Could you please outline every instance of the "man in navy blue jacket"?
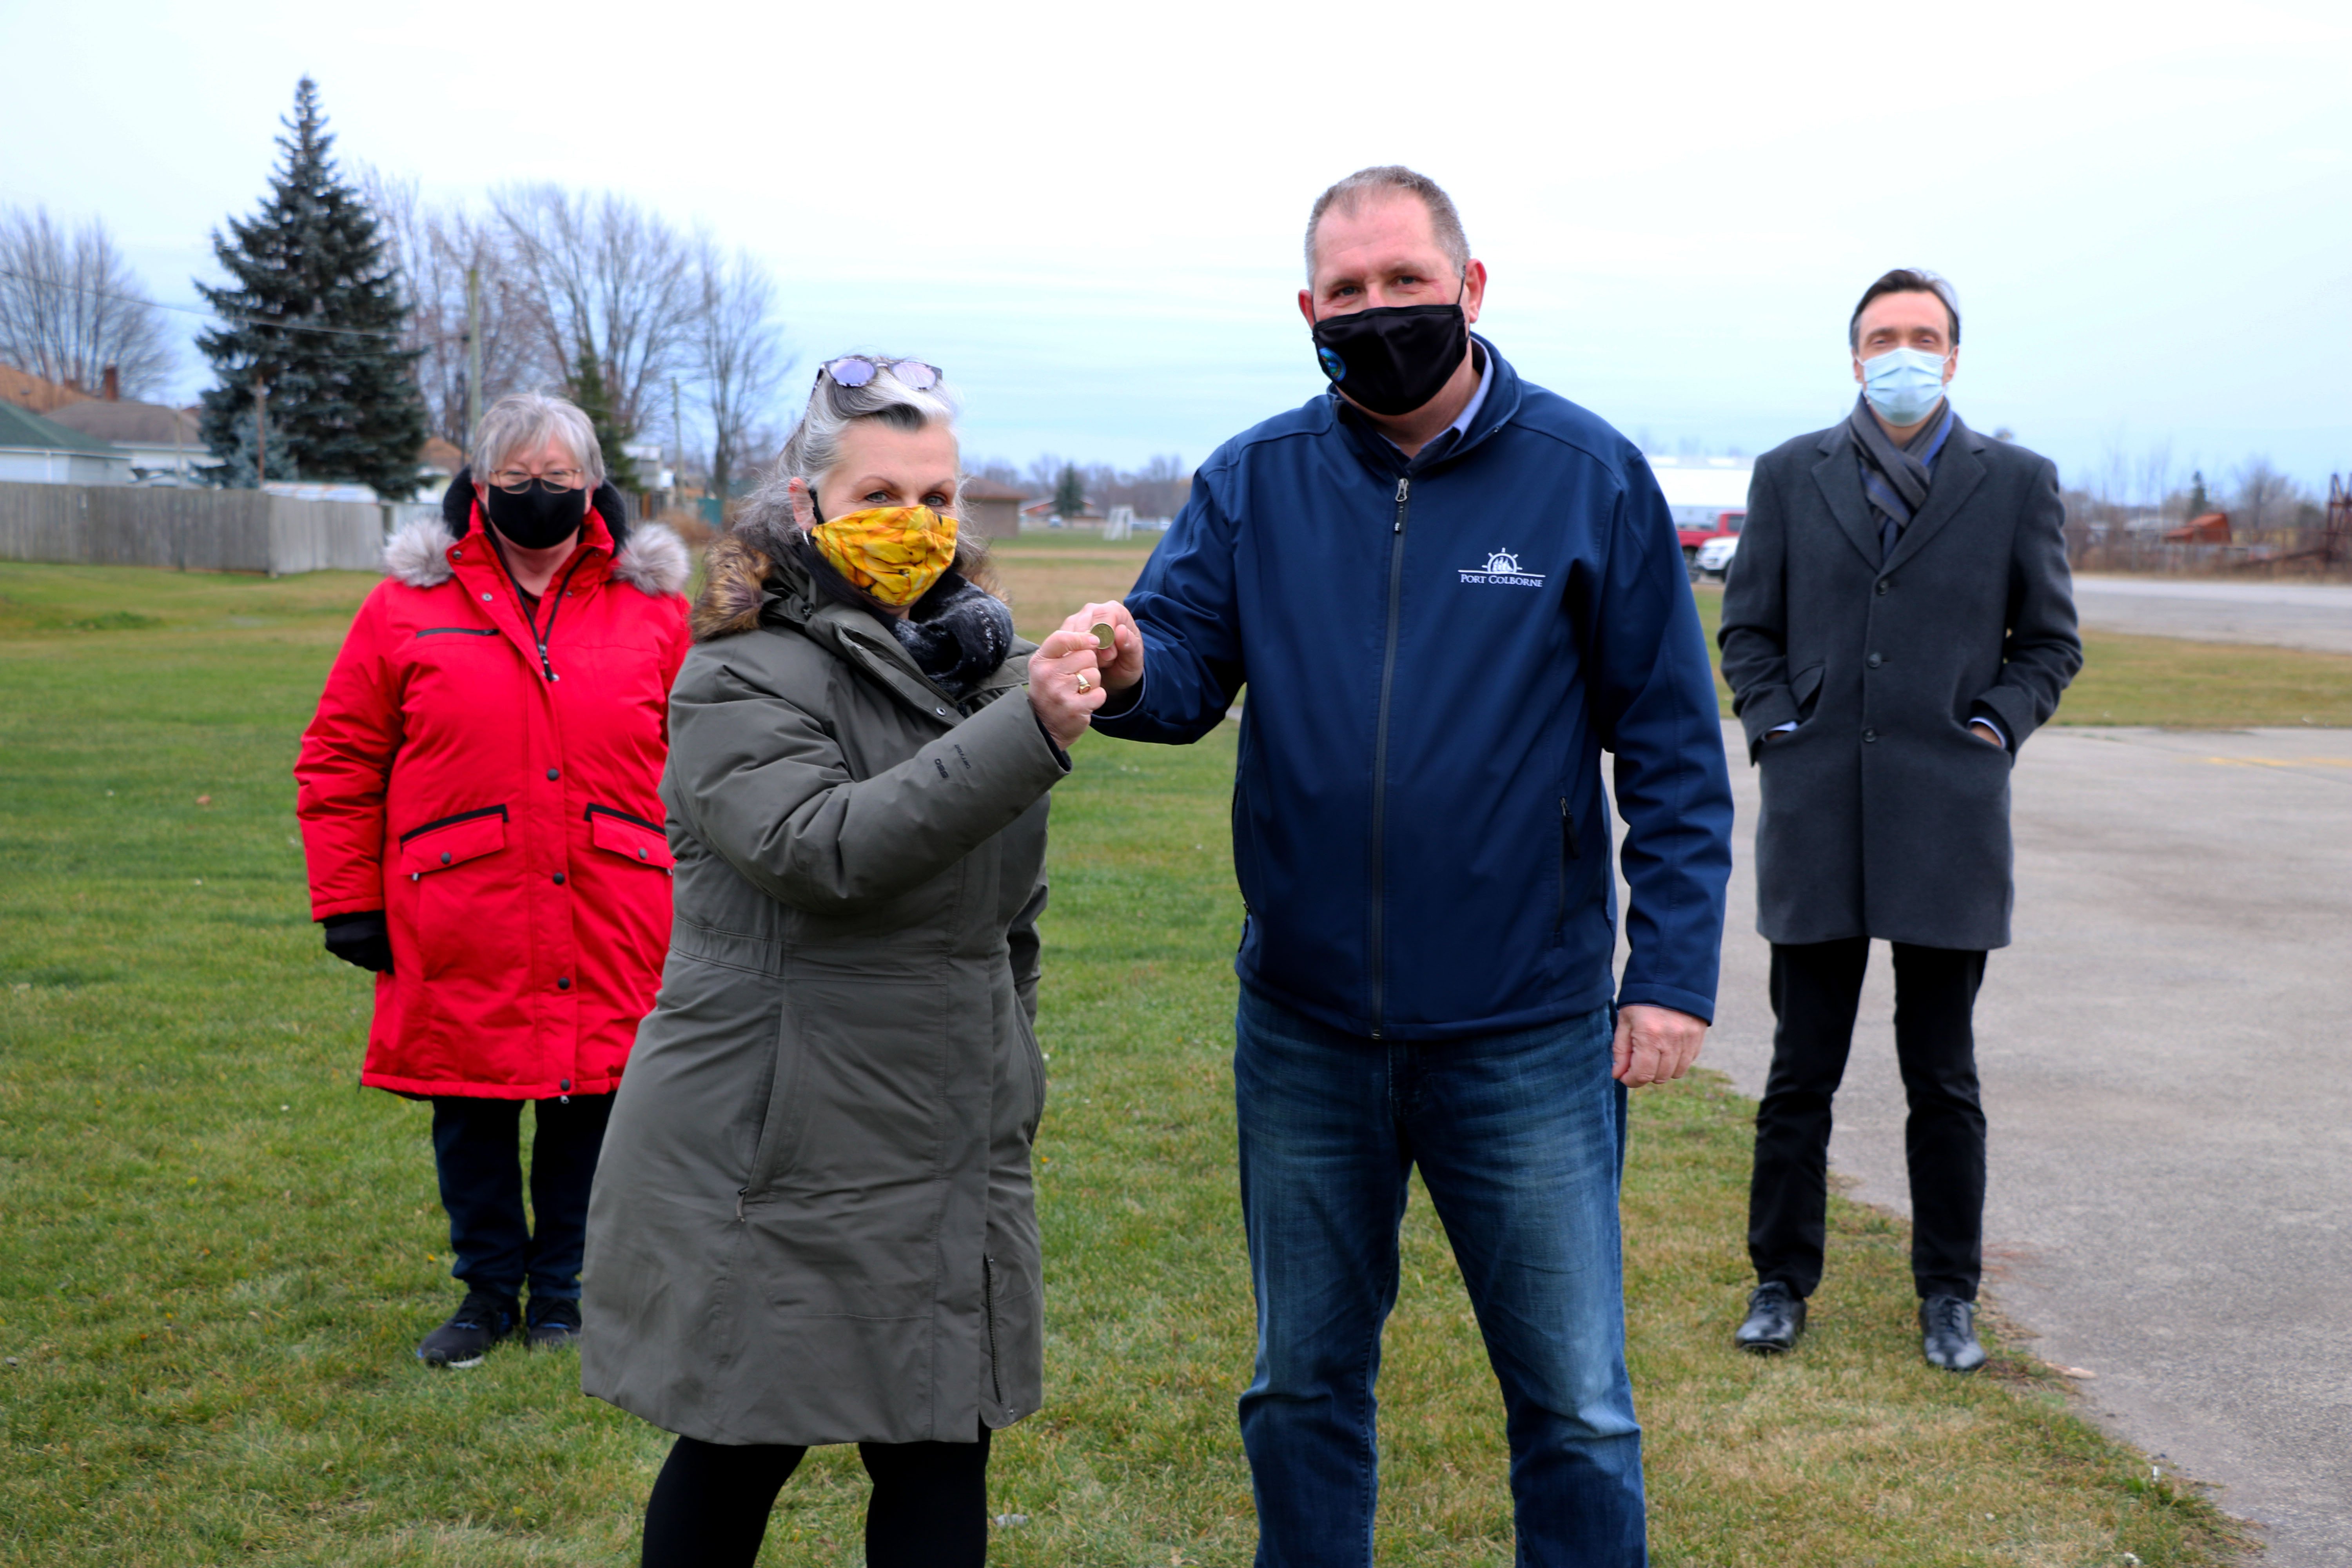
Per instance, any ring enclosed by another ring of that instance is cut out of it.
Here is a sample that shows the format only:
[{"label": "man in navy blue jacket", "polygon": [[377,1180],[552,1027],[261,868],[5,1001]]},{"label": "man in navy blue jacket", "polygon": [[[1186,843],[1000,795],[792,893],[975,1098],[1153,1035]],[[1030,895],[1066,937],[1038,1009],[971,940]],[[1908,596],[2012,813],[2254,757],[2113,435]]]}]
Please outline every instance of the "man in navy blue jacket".
[{"label": "man in navy blue jacket", "polygon": [[[1367,169],[1328,190],[1313,208],[1301,303],[1332,392],[1227,442],[1200,470],[1186,506],[1125,604],[1087,605],[1069,625],[1113,624],[1096,726],[1115,736],[1185,744],[1213,730],[1246,684],[1234,813],[1234,860],[1245,904],[1235,1058],[1243,1196],[1259,1319],[1258,1363],[1239,1413],[1261,1520],[1261,1568],[1370,1563],[1376,1471],[1374,1383],[1381,1327],[1394,1299],[1408,1171],[1418,1164],[1462,1268],[1504,1394],[1521,1563],[1633,1565],[1646,1560],[1639,1437],[1625,1365],[1618,1208],[1626,1088],[1679,1078],[1696,1057],[1712,1013],[1729,858],[1730,790],[1708,660],[1668,510],[1638,450],[1593,415],[1526,382],[1470,331],[1487,280],[1443,190],[1408,169]],[[1600,752],[1614,753],[1631,953],[1622,984],[1612,984],[1616,911]]]}]

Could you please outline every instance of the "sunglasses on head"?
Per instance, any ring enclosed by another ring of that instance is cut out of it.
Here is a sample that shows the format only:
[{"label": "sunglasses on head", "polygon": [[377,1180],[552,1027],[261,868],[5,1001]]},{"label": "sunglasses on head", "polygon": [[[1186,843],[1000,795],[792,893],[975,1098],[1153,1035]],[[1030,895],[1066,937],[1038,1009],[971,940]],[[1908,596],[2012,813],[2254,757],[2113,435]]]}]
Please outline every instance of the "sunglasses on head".
[{"label": "sunglasses on head", "polygon": [[943,374],[936,367],[917,360],[880,360],[860,355],[843,356],[823,363],[821,373],[846,388],[861,388],[869,384],[885,370],[891,372],[905,386],[917,391],[929,390],[939,384]]}]

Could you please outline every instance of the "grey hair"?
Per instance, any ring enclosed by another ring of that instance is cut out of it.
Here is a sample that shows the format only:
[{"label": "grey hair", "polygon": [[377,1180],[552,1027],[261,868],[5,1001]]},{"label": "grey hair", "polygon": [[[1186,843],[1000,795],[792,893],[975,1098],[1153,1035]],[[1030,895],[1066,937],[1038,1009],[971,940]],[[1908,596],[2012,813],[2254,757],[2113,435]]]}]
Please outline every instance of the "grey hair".
[{"label": "grey hair", "polygon": [[840,462],[842,437],[853,423],[870,418],[910,434],[935,423],[953,426],[960,402],[943,379],[927,391],[908,387],[886,368],[864,387],[845,387],[821,369],[804,411],[786,442],[766,482],[781,488],[797,477],[814,492]]},{"label": "grey hair", "polygon": [[589,489],[603,484],[606,468],[592,421],[578,405],[562,397],[539,393],[515,393],[500,398],[480,416],[468,458],[473,477],[483,484],[509,457],[536,450],[551,437],[562,441],[584,471]]},{"label": "grey hair", "polygon": [[1320,222],[1334,205],[1346,214],[1357,211],[1366,197],[1378,194],[1407,195],[1420,199],[1428,212],[1434,238],[1459,275],[1465,272],[1472,254],[1457,211],[1448,194],[1432,179],[1402,165],[1381,165],[1361,169],[1331,185],[1318,197],[1311,210],[1305,238],[1305,260],[1309,285],[1313,282],[1317,263],[1317,238]]}]

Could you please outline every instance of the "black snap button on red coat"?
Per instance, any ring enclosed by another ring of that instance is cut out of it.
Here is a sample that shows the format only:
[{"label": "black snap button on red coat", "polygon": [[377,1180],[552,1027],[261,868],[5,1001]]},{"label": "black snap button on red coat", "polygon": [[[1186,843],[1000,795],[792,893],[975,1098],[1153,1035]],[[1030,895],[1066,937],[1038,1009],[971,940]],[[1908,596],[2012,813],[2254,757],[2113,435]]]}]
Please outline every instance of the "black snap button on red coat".
[{"label": "black snap button on red coat", "polygon": [[552,879],[555,884],[561,886],[566,882],[565,873],[559,871],[553,874]]},{"label": "black snap button on red coat", "polygon": [[551,782],[557,781],[560,777],[560,769],[551,768],[546,771],[546,778]]},{"label": "black snap button on red coat", "polygon": [[444,851],[439,858],[441,864],[447,865],[451,863],[452,858],[451,853]]},{"label": "black snap button on red coat", "polygon": [[557,984],[559,990],[569,990],[572,985],[572,979],[568,976],[558,978]]}]

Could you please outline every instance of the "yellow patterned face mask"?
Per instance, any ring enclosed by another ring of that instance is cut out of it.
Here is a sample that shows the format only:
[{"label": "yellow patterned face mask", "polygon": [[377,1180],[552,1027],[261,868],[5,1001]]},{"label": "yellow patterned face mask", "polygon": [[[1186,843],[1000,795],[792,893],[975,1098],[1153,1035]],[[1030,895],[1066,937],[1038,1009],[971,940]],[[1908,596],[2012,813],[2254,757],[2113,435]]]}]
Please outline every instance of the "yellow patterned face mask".
[{"label": "yellow patterned face mask", "polygon": [[957,539],[957,520],[923,506],[867,509],[820,523],[809,534],[821,554],[850,583],[881,603],[893,607],[906,606],[923,595],[952,564]]}]

